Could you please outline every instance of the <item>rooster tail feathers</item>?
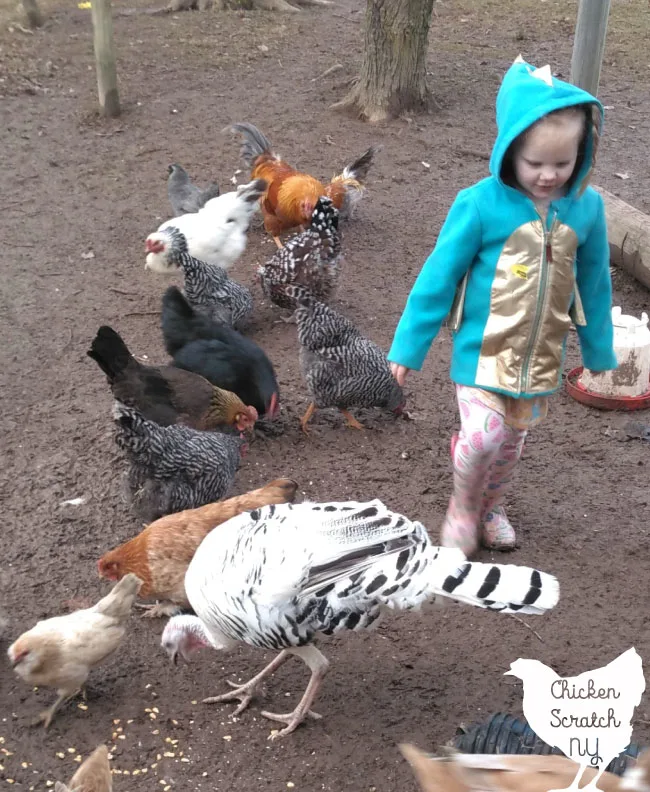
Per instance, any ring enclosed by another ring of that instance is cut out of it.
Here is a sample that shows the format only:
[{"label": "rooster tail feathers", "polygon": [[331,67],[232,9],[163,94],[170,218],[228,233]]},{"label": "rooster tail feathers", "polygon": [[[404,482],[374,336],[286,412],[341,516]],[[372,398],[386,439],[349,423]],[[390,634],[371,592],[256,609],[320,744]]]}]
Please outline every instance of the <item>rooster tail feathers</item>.
[{"label": "rooster tail feathers", "polygon": [[[553,608],[559,600],[559,583],[554,576],[532,568],[512,564],[506,565],[463,561],[454,570],[450,569],[455,563],[454,556],[445,559],[445,551],[460,552],[449,548],[437,548],[438,553],[433,568],[435,582],[432,593],[444,596],[478,607],[510,613],[534,614],[539,615]],[[448,574],[440,575],[446,565]]]},{"label": "rooster tail feathers", "polygon": [[240,155],[245,164],[250,168],[258,156],[265,154],[275,157],[273,153],[271,143],[261,131],[251,123],[245,122],[233,124],[225,129],[235,133],[239,133],[244,137],[240,151]]},{"label": "rooster tail feathers", "polygon": [[101,326],[91,344],[91,348],[87,351],[87,355],[96,361],[111,383],[124,371],[129,364],[137,363],[120,335],[109,326]]},{"label": "rooster tail feathers", "polygon": [[94,606],[93,610],[106,616],[118,619],[125,619],[129,614],[138,593],[142,585],[143,581],[133,573],[129,573],[113,586],[112,590]]},{"label": "rooster tail feathers", "polygon": [[370,146],[363,154],[350,164],[345,167],[341,175],[337,178],[344,181],[348,179],[356,181],[362,185],[367,177],[369,170],[374,161],[374,157],[381,150],[381,146]]}]

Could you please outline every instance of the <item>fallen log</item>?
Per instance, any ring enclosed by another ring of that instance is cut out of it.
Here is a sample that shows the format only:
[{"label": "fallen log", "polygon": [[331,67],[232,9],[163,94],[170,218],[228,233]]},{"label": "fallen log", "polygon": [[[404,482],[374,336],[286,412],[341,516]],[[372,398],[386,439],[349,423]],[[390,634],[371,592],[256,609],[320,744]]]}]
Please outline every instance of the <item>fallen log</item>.
[{"label": "fallen log", "polygon": [[594,187],[604,198],[610,248],[610,257],[612,264],[621,267],[634,276],[637,280],[650,289],[650,217],[600,187]]}]

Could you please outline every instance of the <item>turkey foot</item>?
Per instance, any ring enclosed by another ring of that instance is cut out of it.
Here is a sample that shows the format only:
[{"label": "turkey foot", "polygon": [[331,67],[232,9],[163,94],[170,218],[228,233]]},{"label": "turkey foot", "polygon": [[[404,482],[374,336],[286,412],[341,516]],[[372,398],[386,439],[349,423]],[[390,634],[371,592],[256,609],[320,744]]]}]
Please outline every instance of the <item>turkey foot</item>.
[{"label": "turkey foot", "polygon": [[276,739],[290,734],[308,717],[318,719],[322,717],[317,713],[311,711],[311,707],[318,693],[329,668],[329,662],[315,646],[304,646],[288,650],[289,652],[298,656],[308,665],[311,671],[311,675],[308,685],[302,698],[296,707],[291,713],[283,714],[278,714],[265,711],[260,712],[262,716],[272,720],[287,724],[285,728],[271,735],[269,739]]},{"label": "turkey foot", "polygon": [[340,412],[345,416],[346,420],[346,426],[359,430],[363,430],[364,426],[351,415],[347,410],[340,408]]},{"label": "turkey foot", "polygon": [[287,650],[283,650],[279,655],[260,672],[246,683],[240,685],[227,679],[227,683],[234,688],[232,691],[216,696],[204,699],[203,702],[208,704],[235,701],[241,702],[233,712],[232,715],[237,716],[247,708],[254,697],[257,694],[260,683],[267,677],[271,675],[290,658],[290,654]]}]

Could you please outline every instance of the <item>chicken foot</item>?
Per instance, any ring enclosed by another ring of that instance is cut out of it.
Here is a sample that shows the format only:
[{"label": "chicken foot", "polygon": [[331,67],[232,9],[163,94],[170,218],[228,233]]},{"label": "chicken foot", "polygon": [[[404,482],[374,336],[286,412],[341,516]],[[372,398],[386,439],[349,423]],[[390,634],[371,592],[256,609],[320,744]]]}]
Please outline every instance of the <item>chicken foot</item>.
[{"label": "chicken foot", "polygon": [[157,601],[155,604],[145,603],[135,603],[135,607],[144,611],[141,618],[159,618],[168,616],[171,617],[182,612],[182,608],[170,601],[161,602]]},{"label": "chicken foot", "polygon": [[32,726],[36,726],[43,723],[45,729],[48,729],[55,713],[62,705],[73,698],[82,691],[82,688],[78,688],[71,693],[65,691],[59,694],[58,698],[50,708],[41,712],[37,718],[32,722]]},{"label": "chicken foot", "polygon": [[287,661],[291,655],[289,650],[283,650],[266,666],[255,676],[247,682],[240,685],[229,680],[226,680],[229,685],[234,688],[232,691],[216,696],[204,699],[202,703],[217,703],[233,701],[240,701],[239,705],[232,714],[235,716],[238,715],[246,709],[258,691],[260,683],[266,678],[271,675]]},{"label": "chicken foot", "polygon": [[309,431],[307,427],[308,422],[310,421],[316,409],[316,406],[314,402],[311,402],[308,407],[305,413],[300,420],[301,429],[304,434],[308,435]]},{"label": "chicken foot", "polygon": [[279,714],[266,711],[261,712],[262,717],[285,724],[287,727],[276,733],[271,735],[270,740],[285,736],[291,733],[308,717],[319,720],[322,716],[314,712],[310,708],[320,689],[323,680],[329,669],[329,661],[315,646],[304,646],[290,649],[286,651],[299,657],[307,664],[311,671],[311,676],[304,694],[298,704],[292,712]]},{"label": "chicken foot", "polygon": [[359,430],[363,430],[364,426],[356,419],[351,414],[347,409],[339,408],[340,412],[343,414],[346,419],[346,425],[347,427]]}]

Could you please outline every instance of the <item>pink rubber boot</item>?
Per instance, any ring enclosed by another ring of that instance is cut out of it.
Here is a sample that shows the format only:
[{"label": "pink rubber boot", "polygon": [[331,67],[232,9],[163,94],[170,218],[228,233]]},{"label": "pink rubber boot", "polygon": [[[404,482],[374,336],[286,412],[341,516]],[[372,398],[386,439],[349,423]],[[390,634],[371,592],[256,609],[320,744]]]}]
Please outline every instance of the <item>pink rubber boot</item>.
[{"label": "pink rubber boot", "polygon": [[441,533],[441,545],[461,549],[468,557],[475,553],[479,545],[480,524],[483,508],[484,492],[489,470],[499,446],[488,440],[496,439],[483,433],[474,433],[467,438],[461,428],[461,433],[452,435],[451,445],[454,468],[454,491],[451,497]]},{"label": "pink rubber boot", "polygon": [[508,487],[511,482],[514,470],[521,456],[527,432],[508,428],[508,434],[489,472],[488,481],[483,503],[483,516],[481,538],[484,546],[491,549],[505,551],[513,550],[516,546],[516,535],[514,529],[508,519],[503,504]]}]

